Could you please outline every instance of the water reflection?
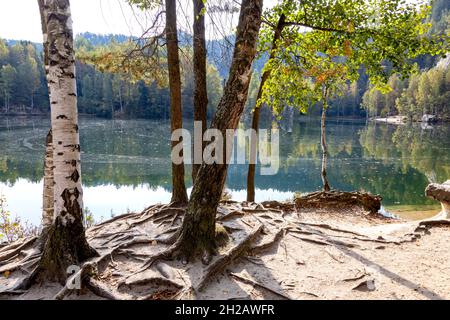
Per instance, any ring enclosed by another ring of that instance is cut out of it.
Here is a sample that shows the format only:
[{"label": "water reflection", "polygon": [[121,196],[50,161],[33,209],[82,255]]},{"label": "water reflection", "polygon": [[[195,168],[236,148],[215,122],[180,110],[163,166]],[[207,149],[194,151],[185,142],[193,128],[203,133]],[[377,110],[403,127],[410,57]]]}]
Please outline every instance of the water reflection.
[{"label": "water reflection", "polygon": [[[383,195],[383,204],[389,208],[413,208],[419,210],[439,208],[435,202],[424,197],[424,189],[429,181],[443,181],[450,177],[450,154],[449,125],[423,129],[419,126],[396,126],[355,121],[336,121],[332,119],[328,122],[329,158],[329,177],[332,187],[344,190],[364,190]],[[170,156],[169,123],[144,120],[112,120],[82,119],[80,123],[83,181],[85,188],[85,204],[98,217],[106,217],[129,210],[140,210],[153,203],[170,201]],[[45,119],[4,119],[0,120],[0,191],[8,197],[11,211],[16,212],[32,221],[39,221],[41,202],[41,184],[43,169],[44,138],[49,126],[49,121]],[[320,129],[318,119],[303,117],[286,126],[267,121],[263,127],[280,127],[280,170],[276,176],[256,176],[257,201],[269,199],[282,200],[292,197],[294,192],[308,192],[320,189]],[[246,174],[247,167],[243,165],[231,165],[227,185],[236,200],[245,200]],[[191,178],[186,175],[187,184],[191,185]]]}]

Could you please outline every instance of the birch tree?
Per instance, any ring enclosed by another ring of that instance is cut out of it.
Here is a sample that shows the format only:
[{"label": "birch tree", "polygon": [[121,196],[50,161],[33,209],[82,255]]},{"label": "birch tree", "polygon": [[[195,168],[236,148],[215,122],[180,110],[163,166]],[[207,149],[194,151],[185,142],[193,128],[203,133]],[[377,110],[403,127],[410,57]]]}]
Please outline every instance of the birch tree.
[{"label": "birch tree", "polygon": [[[42,224],[42,241],[44,241],[47,233],[53,221],[54,190],[53,161],[53,141],[51,128],[47,135],[45,143],[44,169],[43,190],[43,201]],[[42,32],[44,36],[43,44],[44,50],[44,65],[46,76],[49,70],[48,45],[47,26],[44,11],[44,0],[38,0],[38,4],[40,13]]]},{"label": "birch tree", "polygon": [[54,192],[53,197],[53,222],[48,232],[48,236],[44,246],[38,272],[40,279],[49,279],[64,282],[67,277],[67,266],[76,265],[96,255],[95,250],[90,247],[86,241],[83,223],[83,194],[81,182],[79,129],[78,124],[76,83],[72,23],[69,0],[38,0],[42,17],[44,46],[48,63],[47,78],[50,97],[53,151]]}]

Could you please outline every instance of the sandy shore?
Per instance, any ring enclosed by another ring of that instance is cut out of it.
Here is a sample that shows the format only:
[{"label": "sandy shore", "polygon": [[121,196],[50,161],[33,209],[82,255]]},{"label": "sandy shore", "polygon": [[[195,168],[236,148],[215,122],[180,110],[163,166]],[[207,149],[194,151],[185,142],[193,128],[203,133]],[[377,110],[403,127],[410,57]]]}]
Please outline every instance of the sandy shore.
[{"label": "sandy shore", "polygon": [[[170,235],[181,222],[182,209],[154,206],[143,212],[126,216],[90,229],[86,232],[90,243],[98,250],[102,257],[97,259],[97,273],[91,280],[89,290],[74,292],[64,289],[62,297],[66,299],[305,299],[450,299],[450,222],[431,223],[426,221],[407,221],[387,219],[377,215],[368,214],[357,208],[336,211],[296,210],[292,203],[264,205],[228,202],[220,207],[218,214],[218,220],[230,235],[230,242],[221,249],[208,267],[197,261],[184,265],[179,261],[157,261],[149,268],[142,268],[149,257],[169,247],[156,239]],[[0,295],[3,299],[51,299],[64,288],[58,284],[47,284],[43,286],[34,286],[26,291]],[[0,270],[4,273],[0,280],[0,291],[13,290],[15,285],[28,276],[27,272],[20,268],[10,270],[0,263]],[[5,253],[5,248],[1,248],[0,256]],[[9,263],[16,263],[20,257]]]}]

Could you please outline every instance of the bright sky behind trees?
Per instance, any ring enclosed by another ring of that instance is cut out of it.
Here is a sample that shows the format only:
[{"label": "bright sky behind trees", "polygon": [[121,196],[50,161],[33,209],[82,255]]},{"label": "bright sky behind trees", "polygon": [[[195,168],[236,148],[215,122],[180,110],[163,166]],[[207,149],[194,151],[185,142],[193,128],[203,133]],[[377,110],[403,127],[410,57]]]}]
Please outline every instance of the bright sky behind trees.
[{"label": "bright sky behind trees", "polygon": [[[74,33],[89,32],[101,34],[119,34],[141,36],[142,30],[148,28],[151,24],[151,19],[146,23],[145,17],[139,9],[132,10],[125,0],[71,0],[72,15],[74,22]],[[20,40],[29,40],[35,42],[42,42],[42,35],[38,8],[36,0],[2,0],[0,3],[0,38]],[[192,22],[188,22],[191,16],[192,9],[191,4],[192,0],[178,0],[178,6],[179,16],[185,17],[178,22],[190,31]],[[238,13],[235,13],[233,18],[227,17],[224,23],[231,32],[237,23]],[[265,0],[265,6],[268,7],[276,3],[276,0]],[[207,37],[217,37],[220,35],[213,35],[211,31]],[[236,6],[236,1],[228,0],[228,2]],[[207,25],[210,25],[210,18],[207,16]],[[226,1],[218,1],[223,4]]]}]

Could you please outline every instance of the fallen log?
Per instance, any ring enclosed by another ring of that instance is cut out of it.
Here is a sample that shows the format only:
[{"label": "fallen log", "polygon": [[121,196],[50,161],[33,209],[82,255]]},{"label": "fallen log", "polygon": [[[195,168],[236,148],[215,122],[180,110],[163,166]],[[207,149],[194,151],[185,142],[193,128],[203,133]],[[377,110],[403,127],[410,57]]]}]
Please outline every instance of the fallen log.
[{"label": "fallen log", "polygon": [[312,208],[334,208],[339,209],[350,208],[356,206],[361,208],[371,213],[376,213],[380,210],[382,197],[378,195],[373,195],[369,193],[359,192],[345,192],[332,190],[334,191],[320,192],[316,192],[295,198],[295,204],[297,209]]}]

